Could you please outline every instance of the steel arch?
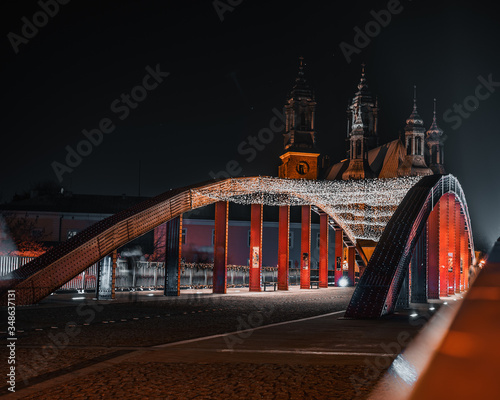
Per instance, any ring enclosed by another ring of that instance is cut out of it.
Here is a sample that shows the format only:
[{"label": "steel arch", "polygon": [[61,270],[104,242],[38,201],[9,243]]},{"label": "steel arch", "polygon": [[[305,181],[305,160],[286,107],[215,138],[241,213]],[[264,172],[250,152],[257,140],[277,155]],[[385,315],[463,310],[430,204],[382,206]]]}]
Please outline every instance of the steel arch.
[{"label": "steel arch", "polygon": [[[150,231],[156,227],[188,211],[214,203],[219,200],[217,196],[209,197],[207,193],[238,196],[259,193],[265,185],[271,182],[279,182],[285,186],[294,184],[292,180],[264,177],[242,177],[201,183],[169,191],[139,204],[131,208],[100,221],[58,246],[9,274],[0,278],[0,304],[6,305],[8,289],[16,289],[16,304],[21,305],[34,304],[41,300],[92,265],[108,255],[114,250]],[[306,194],[297,194],[305,203],[312,204],[323,210],[338,223],[335,213],[325,205],[314,201],[314,196]],[[355,239],[346,231],[347,235],[355,244]]]},{"label": "steel arch", "polygon": [[395,305],[410,263],[412,253],[419,237],[434,206],[445,193],[452,193],[459,202],[465,217],[472,260],[475,260],[471,224],[466,201],[461,185],[453,175],[431,175],[421,179],[407,194],[388,223],[376,248],[355,291],[345,314],[345,318],[376,318],[394,311]]}]

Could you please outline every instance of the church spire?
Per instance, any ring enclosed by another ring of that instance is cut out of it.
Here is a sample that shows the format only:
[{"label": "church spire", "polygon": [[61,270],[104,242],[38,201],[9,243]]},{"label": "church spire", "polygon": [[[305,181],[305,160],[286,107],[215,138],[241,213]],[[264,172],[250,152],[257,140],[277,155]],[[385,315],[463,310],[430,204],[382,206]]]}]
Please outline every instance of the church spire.
[{"label": "church spire", "polygon": [[348,133],[352,132],[358,112],[360,112],[363,123],[363,127],[366,145],[368,150],[372,149],[378,146],[378,136],[377,132],[378,118],[378,107],[368,87],[366,76],[366,67],[364,63],[361,66],[361,76],[357,86],[357,90],[347,111],[348,117]]},{"label": "church spire", "polygon": [[427,138],[439,138],[443,135],[443,130],[437,125],[436,110],[436,99],[434,99],[434,103],[433,120],[431,125],[429,129],[426,134]]},{"label": "church spire", "polygon": [[427,163],[433,172],[437,174],[445,174],[444,163],[444,159],[443,130],[437,125],[436,108],[436,99],[434,99],[434,104],[433,121],[429,129],[426,133],[426,137],[425,139],[428,150],[427,155]]},{"label": "church spire", "polygon": [[315,113],[316,104],[313,91],[305,79],[305,65],[304,59],[301,55],[299,58],[299,64],[298,73],[291,91],[290,92],[284,107],[285,120],[284,145],[284,154],[280,156],[282,163],[279,168],[279,176],[283,178],[304,179],[316,179],[318,175],[318,164],[317,159],[319,155],[316,148]]},{"label": "church spire", "polygon": [[413,109],[411,114],[406,121],[404,143],[406,150],[406,155],[403,164],[400,168],[400,175],[409,175],[414,176],[429,175],[433,172],[427,167],[424,156],[424,150],[425,132],[424,123],[418,112],[417,107],[416,84],[413,89]]},{"label": "church spire", "polygon": [[300,56],[299,59],[299,68],[297,76],[295,80],[295,83],[289,95],[289,99],[294,98],[297,100],[303,98],[310,99],[314,101],[314,93],[312,89],[307,82],[305,78],[305,68],[306,64],[304,60],[304,57]]}]

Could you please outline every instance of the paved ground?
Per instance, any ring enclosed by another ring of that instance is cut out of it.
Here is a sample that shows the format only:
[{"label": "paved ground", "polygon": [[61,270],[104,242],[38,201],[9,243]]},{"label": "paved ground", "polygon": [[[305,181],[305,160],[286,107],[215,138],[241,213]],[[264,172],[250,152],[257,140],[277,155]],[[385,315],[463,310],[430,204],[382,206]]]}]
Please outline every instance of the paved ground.
[{"label": "paved ground", "polygon": [[[126,398],[170,399],[298,399],[365,398],[395,356],[419,330],[422,325],[412,311],[376,321],[339,320],[352,294],[352,288],[338,288],[303,290],[293,289],[288,292],[250,293],[245,290],[230,290],[226,296],[212,295],[204,291],[183,292],[181,298],[163,298],[156,293],[122,294],[113,302],[97,302],[86,299],[72,299],[83,295],[52,296],[37,307],[18,307],[16,325],[20,331],[16,348],[17,376],[16,392],[4,398],[49,399],[91,399]],[[431,315],[430,305],[419,307],[417,313]],[[2,373],[8,369],[6,361]]]}]

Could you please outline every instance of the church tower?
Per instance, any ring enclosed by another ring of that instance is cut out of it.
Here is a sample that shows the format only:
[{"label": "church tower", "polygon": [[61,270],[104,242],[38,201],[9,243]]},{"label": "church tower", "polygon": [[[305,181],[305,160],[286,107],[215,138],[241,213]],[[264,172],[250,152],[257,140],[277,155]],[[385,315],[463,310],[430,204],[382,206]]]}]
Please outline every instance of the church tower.
[{"label": "church tower", "polygon": [[367,154],[368,151],[367,146],[367,138],[365,137],[366,127],[363,121],[361,107],[359,107],[357,111],[356,117],[352,127],[349,138],[349,163],[347,168],[342,177],[343,180],[356,179],[362,179],[373,178],[374,176],[368,163]]},{"label": "church tower", "polygon": [[414,86],[414,103],[412,113],[406,121],[404,144],[406,153],[405,158],[398,172],[400,176],[415,176],[432,175],[432,171],[428,168],[424,158],[425,132],[423,121],[419,115],[417,110],[416,95],[416,86]]},{"label": "church tower", "polygon": [[316,104],[313,91],[307,83],[304,76],[304,60],[301,56],[299,59],[299,71],[293,87],[288,97],[284,110],[286,121],[286,126],[284,136],[284,154],[280,156],[282,163],[279,168],[279,178],[304,179],[316,180],[318,176],[318,160],[319,154],[316,149],[315,112]]},{"label": "church tower", "polygon": [[444,161],[444,157],[443,130],[438,127],[436,119],[436,99],[434,99],[434,107],[433,120],[432,124],[429,129],[426,133],[426,140],[425,140],[428,152],[426,152],[426,161],[429,166],[434,174],[445,174]]},{"label": "church tower", "polygon": [[378,146],[378,135],[377,131],[378,119],[378,102],[374,101],[371,93],[368,88],[365,75],[365,65],[362,63],[362,72],[360,81],[357,87],[358,89],[353,98],[352,101],[347,110],[348,118],[347,135],[350,136],[354,126],[358,111],[360,111],[363,124],[363,129],[366,147],[368,151]]}]

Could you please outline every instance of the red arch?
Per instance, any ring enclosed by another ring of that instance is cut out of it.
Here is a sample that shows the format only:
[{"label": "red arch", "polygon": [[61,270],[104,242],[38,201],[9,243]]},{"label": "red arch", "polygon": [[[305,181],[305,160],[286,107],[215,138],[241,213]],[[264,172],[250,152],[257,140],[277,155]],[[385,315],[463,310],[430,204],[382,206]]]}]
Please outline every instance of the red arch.
[{"label": "red arch", "polygon": [[459,202],[464,214],[468,232],[472,259],[474,260],[474,249],[470,219],[464,194],[458,180],[452,175],[431,175],[423,178],[409,191],[388,223],[376,248],[354,293],[345,315],[346,318],[377,318],[383,315],[394,311],[397,299],[407,272],[412,253],[431,212],[442,196],[451,192]]}]

